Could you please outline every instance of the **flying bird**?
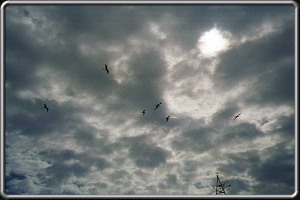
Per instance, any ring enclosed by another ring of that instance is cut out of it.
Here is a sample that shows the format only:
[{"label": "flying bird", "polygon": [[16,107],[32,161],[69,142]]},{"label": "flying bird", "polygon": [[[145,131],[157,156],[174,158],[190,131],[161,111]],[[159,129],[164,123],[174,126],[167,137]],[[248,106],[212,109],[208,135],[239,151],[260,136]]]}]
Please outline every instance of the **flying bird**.
[{"label": "flying bird", "polygon": [[170,116],[168,116],[164,119],[166,119],[166,124],[168,121]]},{"label": "flying bird", "polygon": [[107,74],[109,73],[108,67],[105,63],[105,68],[101,69],[104,70],[106,70]]},{"label": "flying bird", "polygon": [[241,113],[239,113],[239,114],[235,116],[234,120],[238,118],[239,117]]},{"label": "flying bird", "polygon": [[48,113],[49,109],[45,103],[43,109],[44,107],[47,111]]},{"label": "flying bird", "polygon": [[142,114],[145,115],[146,110],[144,110],[140,113],[144,113]]},{"label": "flying bird", "polygon": [[155,105],[155,109],[154,110],[158,108],[160,105],[161,103],[162,105],[161,101],[159,104]]}]

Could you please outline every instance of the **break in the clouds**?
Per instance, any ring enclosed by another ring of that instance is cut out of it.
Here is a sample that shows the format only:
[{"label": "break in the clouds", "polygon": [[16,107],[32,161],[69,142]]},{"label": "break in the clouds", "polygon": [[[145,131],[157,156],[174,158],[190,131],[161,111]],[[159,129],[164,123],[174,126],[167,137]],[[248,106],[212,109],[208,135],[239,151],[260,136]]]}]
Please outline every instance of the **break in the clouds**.
[{"label": "break in the clouds", "polygon": [[[4,7],[4,82],[5,133],[4,193],[11,195],[61,194],[96,195],[213,195],[217,171],[221,180],[231,185],[227,190],[228,195],[292,195],[295,191],[295,80],[295,5],[291,4],[208,4],[165,5],[87,4],[33,4],[29,5],[10,3]],[[102,69],[108,64],[109,74]],[[44,103],[49,107],[48,113],[44,107]],[[235,121],[234,115],[242,113]],[[140,112],[146,109],[145,116]],[[156,110],[155,105],[161,102]]]}]

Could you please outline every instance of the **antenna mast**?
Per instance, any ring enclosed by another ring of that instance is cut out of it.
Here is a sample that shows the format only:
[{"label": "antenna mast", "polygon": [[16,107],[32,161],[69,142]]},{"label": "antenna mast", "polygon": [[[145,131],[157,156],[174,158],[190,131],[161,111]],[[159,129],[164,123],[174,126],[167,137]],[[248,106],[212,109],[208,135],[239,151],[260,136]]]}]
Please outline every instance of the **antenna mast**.
[{"label": "antenna mast", "polygon": [[222,184],[218,175],[218,173],[216,173],[217,180],[216,185],[212,185],[212,188],[213,186],[216,190],[216,195],[221,194],[227,195],[226,194],[225,188],[229,187],[230,186],[232,185],[225,185],[223,182]]}]

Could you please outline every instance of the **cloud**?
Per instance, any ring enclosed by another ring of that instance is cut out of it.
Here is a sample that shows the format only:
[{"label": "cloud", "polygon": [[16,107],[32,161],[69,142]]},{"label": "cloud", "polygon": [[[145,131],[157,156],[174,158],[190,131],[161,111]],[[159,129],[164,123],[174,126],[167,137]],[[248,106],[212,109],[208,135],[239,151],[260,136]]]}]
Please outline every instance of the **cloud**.
[{"label": "cloud", "polygon": [[6,188],[5,192],[9,194],[12,194],[17,195],[26,193],[28,190],[28,185],[26,181],[27,180],[18,180],[15,179],[11,180],[7,182],[5,188],[6,186]]},{"label": "cloud", "polygon": [[[250,195],[271,194],[292,194],[294,189],[295,111],[294,38],[294,7],[290,5],[192,5],[169,6],[157,5],[146,6],[140,5],[44,5],[10,5],[5,8],[5,150],[5,191],[9,194],[124,195],[204,195],[215,194],[211,185],[215,183],[215,173],[219,172],[221,178],[230,185],[228,194]],[[222,41],[226,42],[208,58],[203,56],[203,45],[210,50]],[[109,75],[102,70],[106,63],[109,67]],[[42,108],[44,102],[49,108],[49,112]],[[237,120],[232,120],[237,113],[242,113]],[[158,109],[153,110],[158,102],[162,103]],[[212,39],[206,33],[216,33]],[[170,115],[169,122],[164,120]],[[145,109],[146,115],[140,112]]]},{"label": "cloud", "polygon": [[212,148],[212,141],[210,137],[207,137],[211,134],[213,134],[213,128],[211,127],[200,127],[200,128],[187,131],[188,132],[183,132],[180,137],[177,138],[172,141],[172,147],[180,151],[185,150],[191,151],[202,152],[211,148]]},{"label": "cloud", "polygon": [[[280,144],[270,148],[266,149],[266,154],[271,154],[271,156],[265,160],[259,165],[255,166],[250,170],[250,174],[257,179],[259,183],[253,189],[257,189],[259,194],[266,194],[270,193],[277,194],[283,194],[292,195],[295,191],[295,178],[294,174],[295,170],[295,166],[293,162],[294,158],[294,151],[283,148],[281,147],[286,143],[280,143]],[[277,160],[281,160],[283,162],[277,162]],[[284,186],[285,190],[282,189]]]},{"label": "cloud", "polygon": [[[244,81],[246,80],[251,81],[253,78],[257,84],[254,86],[257,88],[264,88],[264,83],[268,83],[269,77],[273,75],[278,74],[276,70],[291,70],[292,73],[284,73],[285,75],[290,76],[293,72],[293,63],[294,61],[293,56],[294,46],[290,44],[294,44],[293,37],[291,37],[294,33],[294,28],[292,23],[284,25],[287,27],[282,32],[270,34],[266,39],[266,37],[253,41],[247,42],[229,50],[226,53],[222,54],[220,62],[217,66],[215,77],[218,84],[214,85],[223,89],[227,89],[234,86],[234,84],[238,84],[241,80]],[[285,42],[281,42],[285,37],[290,38]],[[284,80],[290,80],[283,78],[280,82],[284,84]],[[259,53],[254,50],[257,48],[261,49]],[[278,41],[276,44],[276,48],[274,48],[274,41]],[[280,49],[286,49],[283,53]],[[264,82],[258,82],[258,80],[264,80]],[[281,90],[277,90],[279,95]],[[262,95],[260,92],[257,96]],[[255,95],[249,95],[253,97]],[[265,80],[264,77],[268,78]],[[290,59],[290,61],[286,60]]]},{"label": "cloud", "polygon": [[136,137],[127,137],[123,138],[125,145],[129,145],[129,158],[132,159],[137,167],[148,168],[153,168],[157,167],[161,164],[165,163],[167,159],[168,153],[167,151],[148,142],[146,137],[144,136],[138,136]]},{"label": "cloud", "polygon": [[[294,191],[294,166],[293,162],[294,158],[294,154],[293,151],[281,147],[287,143],[280,143],[271,147],[267,148],[261,152],[254,150],[238,154],[228,154],[227,159],[228,157],[227,163],[220,166],[218,170],[222,171],[223,173],[232,178],[227,178],[227,183],[233,185],[237,185],[234,187],[230,187],[229,191],[233,194],[241,194],[252,193],[254,192],[260,195],[273,194],[284,194],[291,195]],[[284,192],[280,187],[285,187],[286,189]],[[279,159],[283,162],[278,162]],[[273,188],[273,191],[270,189]]]}]

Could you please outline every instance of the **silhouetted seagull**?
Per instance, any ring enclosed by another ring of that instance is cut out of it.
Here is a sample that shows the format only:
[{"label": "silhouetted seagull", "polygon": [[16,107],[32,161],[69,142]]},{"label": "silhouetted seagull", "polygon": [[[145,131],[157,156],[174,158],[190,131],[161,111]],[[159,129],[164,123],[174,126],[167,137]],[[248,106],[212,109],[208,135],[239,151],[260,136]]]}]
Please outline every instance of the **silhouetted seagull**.
[{"label": "silhouetted seagull", "polygon": [[168,116],[164,119],[166,119],[166,122],[168,122],[170,116]]},{"label": "silhouetted seagull", "polygon": [[238,115],[242,114],[240,112],[239,114],[235,116],[234,120],[240,116]]},{"label": "silhouetted seagull", "polygon": [[106,70],[107,74],[109,73],[108,67],[105,63],[105,68],[101,70]]},{"label": "silhouetted seagull", "polygon": [[147,110],[144,110],[140,113],[144,113],[142,114],[145,115],[145,111]]},{"label": "silhouetted seagull", "polygon": [[48,113],[49,110],[46,104],[45,103],[43,109],[44,107],[47,111]]},{"label": "silhouetted seagull", "polygon": [[155,109],[154,110],[158,108],[160,105],[161,103],[162,105],[161,101],[159,104],[155,105]]}]

